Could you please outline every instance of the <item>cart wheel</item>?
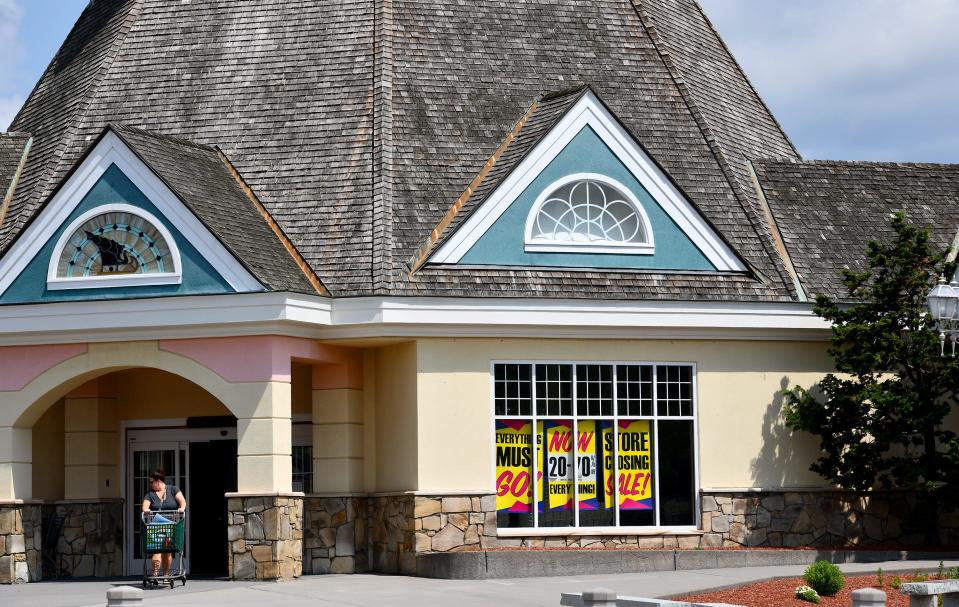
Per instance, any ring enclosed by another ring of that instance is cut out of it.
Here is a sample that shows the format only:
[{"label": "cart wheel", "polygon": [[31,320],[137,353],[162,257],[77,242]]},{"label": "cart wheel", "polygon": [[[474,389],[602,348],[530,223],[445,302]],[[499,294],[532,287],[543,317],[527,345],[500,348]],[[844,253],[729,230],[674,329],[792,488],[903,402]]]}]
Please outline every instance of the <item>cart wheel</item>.
[{"label": "cart wheel", "polygon": [[187,580],[184,576],[181,580],[181,586],[185,586]]},{"label": "cart wheel", "polygon": [[145,578],[143,581],[142,579],[142,586],[145,590],[148,586],[148,582]]},{"label": "cart wheel", "polygon": [[171,579],[169,582],[170,588],[172,590],[173,590],[175,585],[175,581]]}]

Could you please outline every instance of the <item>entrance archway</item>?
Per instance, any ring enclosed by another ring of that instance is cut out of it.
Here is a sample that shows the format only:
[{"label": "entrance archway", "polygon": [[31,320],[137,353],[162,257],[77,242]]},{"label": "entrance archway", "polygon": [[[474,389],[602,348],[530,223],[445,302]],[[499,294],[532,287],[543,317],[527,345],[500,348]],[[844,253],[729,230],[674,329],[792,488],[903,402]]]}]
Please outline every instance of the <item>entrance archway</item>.
[{"label": "entrance archway", "polygon": [[42,506],[45,536],[50,538],[44,560],[44,574],[73,577],[136,574],[144,568],[141,541],[140,504],[148,489],[148,474],[160,468],[166,473],[168,484],[182,490],[189,504],[186,528],[186,563],[191,574],[227,576],[227,494],[237,490],[237,420],[226,406],[200,386],[170,372],[136,366],[98,376],[60,398],[41,415],[33,427],[33,498],[45,500]]},{"label": "entrance archway", "polygon": [[[58,558],[65,574],[108,576],[132,572],[130,558],[135,552],[136,507],[145,489],[134,486],[156,459],[166,457],[176,481],[191,486],[190,474],[205,476],[188,493],[198,487],[210,494],[191,502],[191,515],[211,519],[193,528],[204,530],[208,536],[197,540],[193,555],[199,559],[205,547],[213,557],[202,569],[209,574],[227,574],[226,494],[243,490],[241,478],[245,471],[248,491],[277,491],[277,479],[290,485],[290,382],[265,377],[266,381],[230,381],[192,358],[160,348],[156,341],[84,345],[82,352],[50,366],[0,397],[0,499],[45,500],[43,508],[48,516],[55,500],[70,540],[60,547],[66,558]],[[132,445],[129,434],[134,433],[142,448]],[[41,505],[22,505],[17,508],[41,510]],[[137,470],[134,454],[143,455]],[[27,554],[28,560],[39,561],[37,554]],[[58,456],[53,445],[63,447]],[[50,476],[59,469],[59,480]]]}]

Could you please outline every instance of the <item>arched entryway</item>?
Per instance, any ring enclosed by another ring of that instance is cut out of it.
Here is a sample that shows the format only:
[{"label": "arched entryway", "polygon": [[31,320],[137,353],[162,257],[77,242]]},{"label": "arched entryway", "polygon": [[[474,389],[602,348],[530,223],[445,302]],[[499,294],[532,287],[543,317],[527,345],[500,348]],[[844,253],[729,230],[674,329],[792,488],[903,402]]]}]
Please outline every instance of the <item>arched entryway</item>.
[{"label": "arched entryway", "polygon": [[42,520],[45,531],[44,577],[74,577],[134,574],[143,568],[138,505],[148,489],[147,475],[158,468],[166,471],[168,482],[182,490],[189,503],[186,538],[188,570],[194,575],[228,576],[227,529],[228,518],[226,494],[237,491],[237,419],[224,404],[198,385],[174,373],[152,368],[137,367],[105,373],[66,393],[47,408],[32,427],[32,498],[43,501]]},{"label": "arched entryway", "polygon": [[[262,495],[283,503],[283,512],[296,517],[301,510],[290,508],[292,420],[290,375],[276,372],[289,357],[272,349],[264,356],[251,348],[254,363],[265,359],[270,365],[248,364],[242,376],[227,376],[188,356],[165,350],[160,342],[132,342],[21,350],[31,361],[0,382],[0,510],[25,523],[14,530],[17,546],[24,544],[10,577],[23,581],[40,579],[42,556],[41,515],[62,514],[62,528],[46,549],[56,554],[52,572],[74,576],[110,576],[137,572],[137,506],[145,490],[145,476],[151,467],[167,467],[173,481],[184,485],[190,502],[191,538],[187,545],[194,573],[235,574],[226,525],[238,519],[226,511],[228,506],[245,511],[248,501]],[[203,355],[236,352],[236,343],[201,343]],[[289,524],[271,535],[263,533],[259,539],[270,551],[293,538],[280,537]],[[289,558],[299,562],[294,551],[286,550]]]}]

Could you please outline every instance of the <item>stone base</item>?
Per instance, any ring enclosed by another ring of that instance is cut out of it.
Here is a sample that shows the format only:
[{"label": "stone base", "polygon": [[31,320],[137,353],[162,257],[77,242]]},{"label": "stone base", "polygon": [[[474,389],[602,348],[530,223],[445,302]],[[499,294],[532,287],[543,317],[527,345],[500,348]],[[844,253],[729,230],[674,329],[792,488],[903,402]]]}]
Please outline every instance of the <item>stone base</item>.
[{"label": "stone base", "polygon": [[303,550],[303,497],[268,495],[264,496],[228,495],[228,511],[229,568],[231,580],[288,580],[302,576]]},{"label": "stone base", "polygon": [[41,509],[39,504],[1,504],[0,509],[0,584],[9,584],[41,581],[41,558],[42,538]]},{"label": "stone base", "polygon": [[373,570],[381,573],[415,575],[416,567],[414,528],[414,497],[409,495],[370,497],[369,519],[372,565]]},{"label": "stone base", "polygon": [[[736,546],[760,547],[897,546],[918,546],[926,543],[919,496],[905,492],[881,492],[810,491],[792,492],[704,493],[702,499],[703,547]],[[959,544],[959,512],[945,512],[940,515],[939,526],[940,540],[943,545]]]},{"label": "stone base", "polygon": [[368,501],[366,497],[306,497],[304,501],[304,518],[305,522],[304,541],[303,572],[307,574],[350,573],[364,573],[370,570],[367,541]]},{"label": "stone base", "polygon": [[485,550],[492,548],[577,548],[600,549],[693,549],[702,547],[701,533],[658,535],[581,535],[539,536],[532,534],[528,536],[497,537],[496,508],[495,495],[477,495],[442,497],[416,496],[415,501],[415,546],[417,555],[435,553]]},{"label": "stone base", "polygon": [[56,571],[44,570],[44,577],[50,578],[65,577],[116,577],[122,575],[123,563],[123,500],[114,499],[85,502],[67,501],[43,505],[43,517],[47,520],[56,515],[64,517],[63,525],[55,545],[46,551],[47,561],[56,563]]},{"label": "stone base", "polygon": [[892,561],[927,561],[937,562],[950,557],[950,552],[918,552],[902,550],[886,551],[820,549],[784,550],[605,550],[587,549],[565,550],[517,550],[469,551],[417,554],[417,576],[445,579],[488,579],[532,577],[567,576],[571,570],[578,575],[613,575],[617,574],[699,570],[719,568],[746,568],[791,565],[807,565],[819,560],[826,560],[836,564],[849,563],[876,563]]}]

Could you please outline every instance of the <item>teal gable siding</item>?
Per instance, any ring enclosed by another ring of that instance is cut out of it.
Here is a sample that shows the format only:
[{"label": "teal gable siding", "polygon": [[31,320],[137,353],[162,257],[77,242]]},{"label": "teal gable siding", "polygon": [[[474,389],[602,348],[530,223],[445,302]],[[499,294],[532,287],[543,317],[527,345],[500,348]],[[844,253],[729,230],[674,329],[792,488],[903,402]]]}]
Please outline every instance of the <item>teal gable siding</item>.
[{"label": "teal gable siding", "polygon": [[78,217],[92,208],[109,203],[125,203],[143,209],[163,221],[165,217],[150,201],[116,166],[112,165],[91,189],[76,208],[39,251],[23,271],[0,298],[1,304],[90,300],[177,295],[234,293],[233,289],[185,238],[182,234],[167,222],[164,226],[171,232],[180,252],[182,268],[182,283],[178,285],[165,285],[47,291],[46,286],[48,266],[59,238],[68,225]]},{"label": "teal gable siding", "polygon": [[[625,166],[590,127],[586,126],[534,180],[473,246],[458,263],[464,265],[491,265],[602,268],[616,269],[715,270],[713,265],[659,205]],[[526,219],[538,196],[555,181],[575,173],[595,173],[607,176],[626,186],[640,201],[649,218],[654,236],[655,253],[651,255],[554,252],[526,252],[524,248]]]}]

